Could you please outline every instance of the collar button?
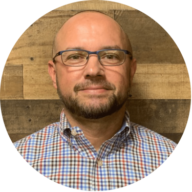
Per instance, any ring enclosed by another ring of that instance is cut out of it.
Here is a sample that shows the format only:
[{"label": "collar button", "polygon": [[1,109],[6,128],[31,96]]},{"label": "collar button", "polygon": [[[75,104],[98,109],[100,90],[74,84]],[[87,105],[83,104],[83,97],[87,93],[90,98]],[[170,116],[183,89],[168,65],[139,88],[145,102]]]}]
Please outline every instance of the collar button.
[{"label": "collar button", "polygon": [[77,132],[74,130],[72,130],[71,133],[74,137],[75,136],[77,135]]},{"label": "collar button", "polygon": [[99,167],[101,167],[103,163],[102,160],[100,160],[97,162]]}]

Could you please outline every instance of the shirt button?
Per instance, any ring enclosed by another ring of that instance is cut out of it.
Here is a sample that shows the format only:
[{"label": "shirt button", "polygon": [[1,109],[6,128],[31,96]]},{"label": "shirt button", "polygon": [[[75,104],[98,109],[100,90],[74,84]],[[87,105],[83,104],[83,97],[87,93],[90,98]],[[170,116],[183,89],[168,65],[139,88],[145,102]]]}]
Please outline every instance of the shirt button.
[{"label": "shirt button", "polygon": [[103,162],[102,164],[102,160],[99,160],[98,163],[99,168],[101,165],[102,167]]},{"label": "shirt button", "polygon": [[77,135],[77,132],[74,130],[72,130],[71,133],[74,137],[75,136]]}]

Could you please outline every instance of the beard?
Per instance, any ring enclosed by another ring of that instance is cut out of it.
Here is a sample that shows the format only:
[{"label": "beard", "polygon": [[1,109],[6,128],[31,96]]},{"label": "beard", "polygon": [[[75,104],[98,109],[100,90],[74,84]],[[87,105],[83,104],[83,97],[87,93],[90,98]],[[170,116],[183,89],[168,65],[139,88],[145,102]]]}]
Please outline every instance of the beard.
[{"label": "beard", "polygon": [[104,88],[109,89],[115,90],[116,89],[114,85],[108,82],[102,80],[96,81],[91,81],[81,84],[77,84],[74,88],[74,92],[76,93],[76,97],[72,97],[72,95],[65,96],[62,94],[57,80],[57,92],[64,105],[65,108],[72,114],[88,119],[98,119],[112,114],[119,110],[126,102],[128,98],[128,91],[125,93],[119,93],[115,96],[114,92],[107,98],[105,103],[100,103],[96,106],[94,102],[95,97],[97,99],[104,97],[103,96],[95,95],[90,95],[88,99],[91,100],[92,98],[92,103],[87,104],[79,99],[78,96],[78,91],[81,89],[91,85],[102,85]]}]

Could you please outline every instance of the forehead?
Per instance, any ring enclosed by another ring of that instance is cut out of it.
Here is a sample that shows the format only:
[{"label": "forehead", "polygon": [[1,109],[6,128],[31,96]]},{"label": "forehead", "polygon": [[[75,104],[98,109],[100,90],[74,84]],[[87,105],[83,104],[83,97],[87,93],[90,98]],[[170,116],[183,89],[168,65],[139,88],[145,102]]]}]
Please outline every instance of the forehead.
[{"label": "forehead", "polygon": [[116,22],[111,18],[101,13],[93,12],[84,12],[76,15],[69,19],[61,28],[57,34],[55,41],[57,51],[68,48],[69,46],[71,47],[75,46],[76,47],[89,46],[90,44],[90,48],[94,46],[96,47],[103,46],[119,46],[122,48],[124,47],[125,37],[122,30],[121,29],[117,22]]}]

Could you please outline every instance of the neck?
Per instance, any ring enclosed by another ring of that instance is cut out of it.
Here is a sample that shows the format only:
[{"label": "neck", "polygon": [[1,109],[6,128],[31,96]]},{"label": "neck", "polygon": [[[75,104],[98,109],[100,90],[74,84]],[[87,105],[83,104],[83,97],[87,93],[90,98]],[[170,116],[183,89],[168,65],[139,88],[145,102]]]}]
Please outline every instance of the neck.
[{"label": "neck", "polygon": [[103,142],[104,142],[112,137],[121,127],[123,123],[125,112],[126,109],[124,105],[121,109],[110,115],[99,119],[86,119],[82,117],[80,117],[70,113],[68,110],[64,109],[65,113],[66,116],[68,120],[72,127],[77,126],[83,131],[85,137],[87,138],[97,151],[98,151]]}]

